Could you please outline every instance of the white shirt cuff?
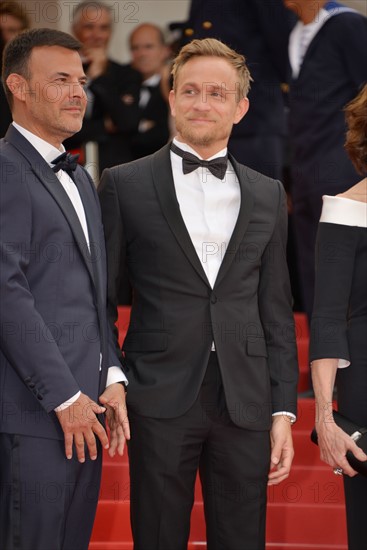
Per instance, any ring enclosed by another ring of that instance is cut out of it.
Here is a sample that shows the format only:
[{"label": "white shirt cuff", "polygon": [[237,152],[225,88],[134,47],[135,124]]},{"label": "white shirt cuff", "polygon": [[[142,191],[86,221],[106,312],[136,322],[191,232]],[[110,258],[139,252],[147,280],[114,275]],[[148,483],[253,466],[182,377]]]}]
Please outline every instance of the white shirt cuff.
[{"label": "white shirt cuff", "polygon": [[70,406],[78,399],[81,394],[81,391],[78,391],[76,394],[66,401],[54,409],[55,412],[60,412],[64,410]]},{"label": "white shirt cuff", "polygon": [[[114,383],[123,382],[127,385],[128,381],[126,377],[122,371],[120,367],[113,366],[108,369],[108,373],[107,378],[106,387]],[[78,399],[81,394],[81,391],[78,391],[75,395],[54,409],[55,412],[60,412],[64,410],[70,406]]]},{"label": "white shirt cuff", "polygon": [[285,411],[280,411],[273,413],[272,416],[279,416],[281,415],[289,417],[291,424],[292,424],[296,421],[296,417],[293,413]]},{"label": "white shirt cuff", "polygon": [[123,382],[127,385],[128,381],[126,377],[120,367],[114,366],[112,366],[108,368],[108,370],[106,386],[107,387],[114,383]]}]

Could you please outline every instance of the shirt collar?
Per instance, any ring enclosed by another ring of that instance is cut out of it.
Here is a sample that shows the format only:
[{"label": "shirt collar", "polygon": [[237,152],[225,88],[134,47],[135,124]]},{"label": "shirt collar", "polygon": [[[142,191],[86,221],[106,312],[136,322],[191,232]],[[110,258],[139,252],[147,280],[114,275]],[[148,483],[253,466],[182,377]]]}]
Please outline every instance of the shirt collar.
[{"label": "shirt collar", "polygon": [[161,75],[159,74],[155,74],[144,81],[143,84],[145,86],[151,86],[153,87],[158,86],[161,80]]},{"label": "shirt collar", "polygon": [[[190,152],[202,160],[204,160],[195,150],[187,144],[183,142],[178,141],[178,139],[174,137],[173,141],[176,145],[184,151]],[[205,160],[212,160],[212,159],[224,156],[227,154],[227,147],[226,147],[212,156]]]},{"label": "shirt collar", "polygon": [[62,144],[60,150],[23,127],[13,121],[13,126],[25,137],[44,159],[50,166],[53,160],[66,150]]}]

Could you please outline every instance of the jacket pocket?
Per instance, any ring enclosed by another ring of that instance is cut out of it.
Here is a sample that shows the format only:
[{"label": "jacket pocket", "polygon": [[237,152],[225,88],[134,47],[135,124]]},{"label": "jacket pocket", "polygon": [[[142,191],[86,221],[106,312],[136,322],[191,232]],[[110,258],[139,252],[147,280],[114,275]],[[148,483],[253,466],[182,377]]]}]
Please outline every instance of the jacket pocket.
[{"label": "jacket pocket", "polygon": [[167,349],[168,340],[168,336],[167,332],[157,332],[151,331],[143,332],[129,332],[126,336],[122,347],[123,351],[132,352],[142,352],[159,351],[163,351]]},{"label": "jacket pocket", "polygon": [[263,357],[267,358],[268,356],[265,338],[258,337],[256,338],[252,338],[247,340],[246,343],[246,347],[247,355],[252,356]]}]

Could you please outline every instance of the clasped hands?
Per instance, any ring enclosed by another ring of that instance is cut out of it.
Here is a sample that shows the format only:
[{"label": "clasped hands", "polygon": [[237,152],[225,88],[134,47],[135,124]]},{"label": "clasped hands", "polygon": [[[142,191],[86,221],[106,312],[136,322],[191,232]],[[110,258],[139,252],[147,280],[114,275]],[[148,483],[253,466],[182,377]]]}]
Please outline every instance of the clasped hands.
[{"label": "clasped hands", "polygon": [[[125,389],[122,384],[116,383],[107,387],[99,399],[101,405],[97,403],[82,393],[76,401],[67,408],[56,413],[64,433],[65,453],[68,459],[72,458],[74,444],[77,457],[80,463],[85,462],[85,452],[87,448],[92,461],[97,458],[97,437],[104,449],[108,449],[108,453],[112,457],[117,453],[122,456],[124,451],[125,442],[130,439],[130,431],[126,403]],[[106,413],[110,434],[110,441],[104,428],[98,419],[96,415]]]}]

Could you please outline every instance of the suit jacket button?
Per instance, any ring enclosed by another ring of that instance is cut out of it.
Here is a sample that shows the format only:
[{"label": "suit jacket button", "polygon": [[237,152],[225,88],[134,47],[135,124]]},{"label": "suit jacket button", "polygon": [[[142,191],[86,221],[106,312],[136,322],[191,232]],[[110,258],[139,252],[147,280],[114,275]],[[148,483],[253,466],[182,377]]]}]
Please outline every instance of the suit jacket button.
[{"label": "suit jacket button", "polygon": [[215,304],[217,301],[217,296],[214,294],[211,295],[211,300],[210,300],[212,304]]},{"label": "suit jacket button", "polygon": [[204,21],[202,24],[202,26],[204,29],[208,29],[212,28],[212,22],[208,21]]}]

